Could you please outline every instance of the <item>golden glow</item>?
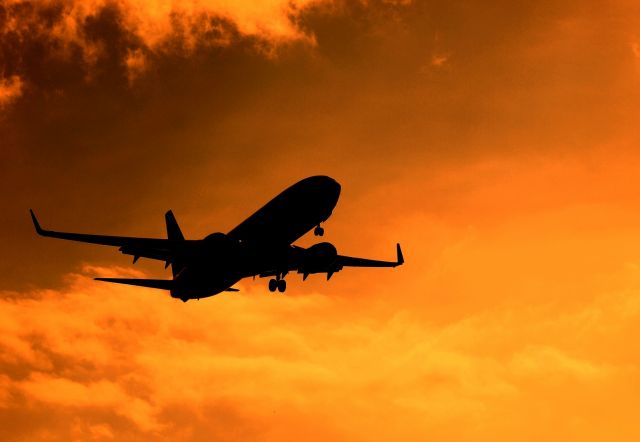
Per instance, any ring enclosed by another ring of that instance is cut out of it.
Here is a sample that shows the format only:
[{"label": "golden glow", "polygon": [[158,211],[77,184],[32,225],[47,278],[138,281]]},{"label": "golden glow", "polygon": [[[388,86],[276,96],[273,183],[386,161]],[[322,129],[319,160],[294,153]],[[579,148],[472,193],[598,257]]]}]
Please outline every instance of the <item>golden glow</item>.
[{"label": "golden glow", "polygon": [[[230,440],[637,441],[640,437],[637,415],[640,404],[640,234],[638,9],[635,2],[544,2],[535,7],[491,3],[383,2],[116,2],[122,16],[82,28],[107,2],[68,2],[56,26],[28,27],[42,18],[23,11],[1,26],[25,48],[0,84],[2,177],[7,207],[1,222],[4,289],[0,297],[0,438],[10,440]],[[407,263],[393,270],[345,269],[327,283],[322,275],[289,275],[287,295],[269,294],[264,280],[240,282],[241,291],[183,304],[158,291],[94,282],[93,276],[167,277],[160,264],[140,263],[135,267],[112,250],[35,238],[26,209],[34,206],[44,226],[79,231],[148,236],[163,236],[162,213],[172,207],[187,237],[200,238],[214,230],[227,231],[271,197],[300,178],[321,172],[342,183],[342,197],[326,227],[327,237],[344,254],[392,260],[396,241],[401,241]],[[46,65],[26,30],[46,29],[52,57]],[[211,32],[214,21],[200,19],[222,16],[234,23],[239,35]],[[254,47],[256,40],[283,49],[278,58]],[[191,31],[175,36],[186,22]]]}]

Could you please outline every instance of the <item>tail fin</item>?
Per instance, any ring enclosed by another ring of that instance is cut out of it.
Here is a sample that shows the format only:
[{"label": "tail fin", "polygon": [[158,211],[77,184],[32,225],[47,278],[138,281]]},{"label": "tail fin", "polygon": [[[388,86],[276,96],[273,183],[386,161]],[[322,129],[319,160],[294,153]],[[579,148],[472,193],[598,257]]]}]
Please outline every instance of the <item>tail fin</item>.
[{"label": "tail fin", "polygon": [[184,237],[173,213],[170,209],[165,215],[166,224],[168,239],[173,240],[184,240]]},{"label": "tail fin", "polygon": [[[165,217],[167,233],[168,240],[183,241],[184,237],[173,213],[171,210],[166,212]],[[175,257],[171,262],[172,268],[172,273],[174,277],[184,268],[184,263]]]}]

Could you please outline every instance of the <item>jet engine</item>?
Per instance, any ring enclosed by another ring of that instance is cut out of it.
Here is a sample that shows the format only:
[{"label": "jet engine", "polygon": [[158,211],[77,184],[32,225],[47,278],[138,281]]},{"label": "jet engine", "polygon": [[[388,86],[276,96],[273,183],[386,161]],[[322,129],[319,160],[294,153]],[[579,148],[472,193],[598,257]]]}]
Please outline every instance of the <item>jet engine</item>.
[{"label": "jet engine", "polygon": [[220,232],[216,232],[208,235],[203,239],[201,252],[202,256],[208,257],[208,259],[221,265],[227,263],[232,262],[238,258],[240,254],[240,244],[235,240],[225,234]]},{"label": "jet engine", "polygon": [[306,249],[302,262],[300,273],[310,274],[315,273],[327,272],[331,270],[338,254],[335,246],[327,242],[323,242],[314,245]]}]

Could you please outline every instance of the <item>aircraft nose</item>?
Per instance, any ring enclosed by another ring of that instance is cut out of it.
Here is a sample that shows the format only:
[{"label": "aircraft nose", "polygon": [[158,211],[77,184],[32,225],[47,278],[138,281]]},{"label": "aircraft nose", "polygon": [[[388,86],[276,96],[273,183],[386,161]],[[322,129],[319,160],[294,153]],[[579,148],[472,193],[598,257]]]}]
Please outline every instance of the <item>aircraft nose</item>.
[{"label": "aircraft nose", "polygon": [[334,179],[330,177],[323,177],[323,186],[326,190],[327,194],[331,196],[331,198],[337,201],[339,197],[341,190],[341,185]]},{"label": "aircraft nose", "polygon": [[337,200],[340,194],[341,190],[341,185],[336,181],[332,179],[332,191],[334,195],[336,200]]},{"label": "aircraft nose", "polygon": [[313,176],[306,179],[300,182],[305,183],[313,188],[320,190],[334,196],[338,196],[340,192],[341,188],[340,184],[334,179],[328,176],[321,175],[317,176]]}]

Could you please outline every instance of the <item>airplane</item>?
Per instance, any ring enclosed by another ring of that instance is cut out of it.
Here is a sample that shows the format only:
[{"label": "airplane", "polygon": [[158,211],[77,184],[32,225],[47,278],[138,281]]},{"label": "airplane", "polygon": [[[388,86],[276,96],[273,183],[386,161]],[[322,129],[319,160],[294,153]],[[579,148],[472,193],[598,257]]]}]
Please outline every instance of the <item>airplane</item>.
[{"label": "airplane", "polygon": [[269,291],[283,293],[286,289],[285,276],[290,272],[296,272],[303,275],[303,281],[311,274],[326,273],[328,279],[345,267],[396,267],[405,263],[400,244],[396,245],[396,261],[384,261],[339,255],[335,246],[328,242],[319,242],[307,248],[293,245],[295,241],[313,229],[314,235],[320,237],[324,236],[324,228],[320,225],[329,218],[338,201],[341,189],[340,184],[328,176],[312,176],[299,181],[282,192],[228,233],[215,232],[198,241],[185,239],[172,211],[165,212],[167,238],[144,238],[61,232],[42,229],[32,209],[30,213],[37,234],[46,237],[117,247],[120,252],[133,257],[133,265],[142,257],[166,262],[165,267],[171,266],[173,279],[94,278],[100,281],[169,290],[171,297],[186,301],[214,296],[222,292],[240,291],[232,286],[242,279],[249,277],[271,278],[268,283]]}]

